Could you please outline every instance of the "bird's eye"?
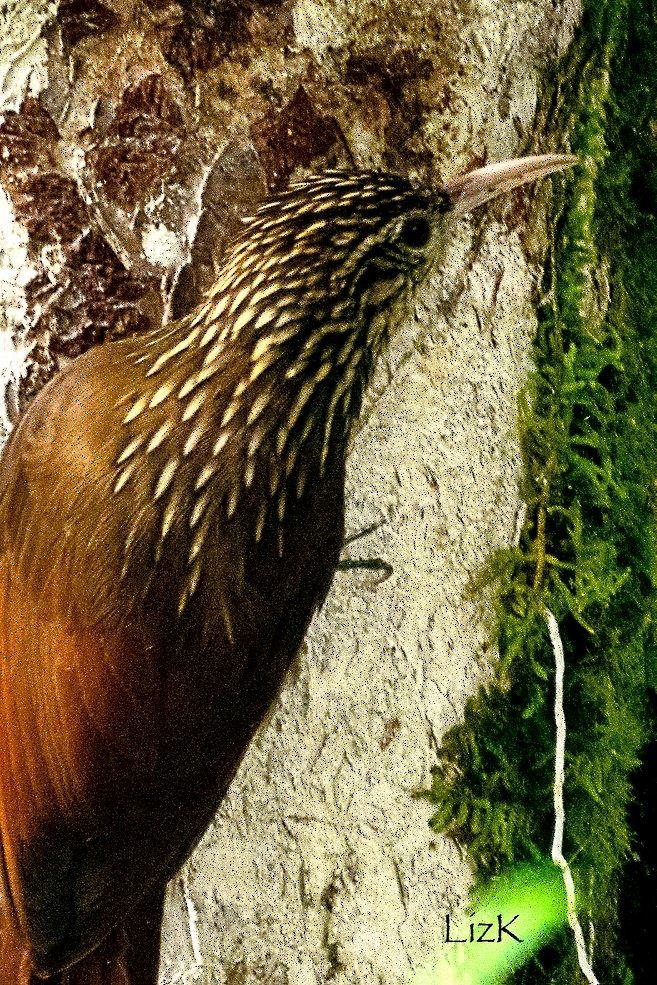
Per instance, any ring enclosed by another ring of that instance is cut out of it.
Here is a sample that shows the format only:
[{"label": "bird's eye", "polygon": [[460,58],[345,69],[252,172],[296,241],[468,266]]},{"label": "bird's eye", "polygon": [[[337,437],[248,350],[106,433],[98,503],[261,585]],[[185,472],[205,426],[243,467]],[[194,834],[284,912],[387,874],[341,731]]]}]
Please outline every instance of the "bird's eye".
[{"label": "bird's eye", "polygon": [[415,249],[420,249],[428,244],[431,234],[431,228],[427,219],[421,216],[416,216],[405,219],[400,230],[399,237],[400,241],[406,246]]}]

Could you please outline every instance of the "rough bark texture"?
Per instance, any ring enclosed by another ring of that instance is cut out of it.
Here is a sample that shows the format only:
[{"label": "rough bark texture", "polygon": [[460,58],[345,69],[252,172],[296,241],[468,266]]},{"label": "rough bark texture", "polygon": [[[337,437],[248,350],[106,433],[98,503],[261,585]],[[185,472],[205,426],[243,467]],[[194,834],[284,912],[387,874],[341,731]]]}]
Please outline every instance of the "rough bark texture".
[{"label": "rough bark texture", "polygon": [[[468,888],[468,869],[454,847],[429,829],[430,808],[412,794],[427,785],[439,738],[487,671],[486,604],[467,589],[494,547],[512,540],[519,506],[515,413],[535,324],[533,304],[546,243],[545,217],[549,186],[515,195],[457,230],[442,282],[428,286],[418,306],[419,325],[404,328],[378,378],[349,462],[348,529],[379,528],[346,549],[351,558],[380,559],[390,568],[339,572],[271,721],[256,740],[212,828],[169,893],[160,981],[230,982],[399,982],[423,961]],[[2,415],[6,431],[39,387],[71,357],[105,339],[135,332],[189,309],[212,279],[226,239],[264,194],[301,168],[380,166],[434,182],[483,160],[557,149],[557,136],[544,126],[546,81],[579,22],[580,0],[438,0],[372,0],[354,5],[334,0],[189,0],[33,1],[0,3],[0,374],[6,389]]]}]

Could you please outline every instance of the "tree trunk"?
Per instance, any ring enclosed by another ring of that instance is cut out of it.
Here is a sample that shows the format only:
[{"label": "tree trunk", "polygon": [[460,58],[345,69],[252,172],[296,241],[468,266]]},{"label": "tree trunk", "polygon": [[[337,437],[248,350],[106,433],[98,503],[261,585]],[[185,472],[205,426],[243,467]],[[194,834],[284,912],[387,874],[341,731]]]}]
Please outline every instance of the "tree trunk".
[{"label": "tree trunk", "polygon": [[[469,886],[469,869],[452,844],[429,829],[430,805],[412,795],[427,786],[441,736],[487,673],[490,619],[485,600],[468,589],[494,548],[513,540],[519,511],[516,399],[527,370],[535,324],[534,302],[548,237],[549,183],[516,194],[460,226],[446,258],[444,279],[428,287],[418,305],[419,324],[404,327],[379,374],[351,455],[348,482],[348,532],[369,532],[346,547],[344,556],[369,563],[340,571],[269,723],[254,743],[212,827],[169,893],[160,981],[231,981],[400,983],[427,955]],[[102,341],[137,332],[189,310],[216,275],[224,243],[266,193],[302,169],[382,167],[435,183],[481,161],[561,148],[547,113],[555,64],[568,48],[580,17],[580,0],[428,0],[372,0],[354,5],[338,0],[189,0],[67,0],[0,3],[0,375],[6,395],[0,411],[6,432],[39,388],[72,357]]]}]

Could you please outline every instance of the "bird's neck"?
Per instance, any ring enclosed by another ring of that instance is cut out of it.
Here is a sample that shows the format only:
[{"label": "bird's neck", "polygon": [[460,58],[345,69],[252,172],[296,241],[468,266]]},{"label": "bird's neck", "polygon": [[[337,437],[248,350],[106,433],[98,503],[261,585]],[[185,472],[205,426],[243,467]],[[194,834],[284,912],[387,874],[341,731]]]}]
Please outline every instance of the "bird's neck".
[{"label": "bird's neck", "polygon": [[210,296],[196,312],[150,339],[138,357],[153,404],[161,390],[172,415],[178,417],[177,442],[182,451],[178,471],[187,474],[188,500],[200,516],[207,503],[220,501],[229,520],[245,495],[255,499],[254,534],[258,541],[266,524],[283,525],[294,503],[302,499],[310,482],[321,480],[333,461],[344,460],[346,446],[374,366],[369,325],[360,330],[331,320],[305,326],[279,315],[268,320],[266,307],[260,317],[240,323],[239,308],[231,312],[235,295]]}]

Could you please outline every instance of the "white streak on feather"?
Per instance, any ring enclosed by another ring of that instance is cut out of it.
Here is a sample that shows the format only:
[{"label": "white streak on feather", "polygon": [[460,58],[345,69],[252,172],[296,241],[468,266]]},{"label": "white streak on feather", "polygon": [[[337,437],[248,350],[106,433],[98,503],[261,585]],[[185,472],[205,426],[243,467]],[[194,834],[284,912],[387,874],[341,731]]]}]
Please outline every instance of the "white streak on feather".
[{"label": "white streak on feather", "polygon": [[219,330],[219,326],[216,322],[208,328],[204,334],[199,342],[199,348],[203,348],[213,340],[216,336]]},{"label": "white streak on feather", "polygon": [[197,385],[197,379],[195,375],[189,378],[181,388],[178,394],[178,399],[184,399],[184,397],[188,396]]},{"label": "white streak on feather", "polygon": [[200,333],[200,328],[196,327],[187,336],[171,349],[162,354],[151,367],[145,375],[149,377],[155,374],[171,359],[175,356],[187,350]]},{"label": "white streak on feather", "polygon": [[235,297],[231,305],[229,310],[231,314],[235,313],[243,302],[248,296],[251,291],[251,287],[248,283],[244,288],[241,289]]},{"label": "white streak on feather", "polygon": [[273,498],[278,488],[281,477],[280,467],[276,461],[272,461],[271,465],[270,480],[270,494]]},{"label": "white streak on feather", "polygon": [[354,351],[356,341],[352,334],[348,334],[345,342],[339,352],[336,361],[336,365],[343,365],[350,357]]},{"label": "white streak on feather", "polygon": [[121,473],[114,486],[114,493],[117,494],[124,488],[135,469],[136,462],[133,460]]},{"label": "white streak on feather", "polygon": [[172,458],[168,462],[162,472],[156,486],[154,494],[154,499],[156,500],[160,498],[166,490],[174,476],[179,464],[179,460]]},{"label": "white streak on feather", "polygon": [[231,399],[231,403],[236,402],[239,398],[245,391],[249,384],[249,380],[241,379],[236,386],[233,392]]},{"label": "white streak on feather", "polygon": [[299,327],[295,324],[291,327],[260,339],[256,344],[251,355],[251,362],[255,363],[259,362],[262,357],[272,347],[277,346],[291,338],[297,333]]},{"label": "white streak on feather", "polygon": [[231,403],[226,410],[224,414],[222,419],[221,426],[223,427],[229,423],[232,419],[236,413],[239,408],[239,403]]},{"label": "white streak on feather", "polygon": [[149,340],[143,339],[139,348],[130,353],[130,357],[139,356],[135,360],[135,365],[139,365],[151,358],[152,354],[150,351],[143,352],[143,349],[149,350],[155,345],[164,341],[165,339],[178,332],[180,328],[180,324],[175,324],[166,331],[162,331],[158,330],[152,334],[152,338],[147,337]]},{"label": "white streak on feather", "polygon": [[161,425],[153,435],[146,449],[146,453],[150,453],[156,449],[165,439],[173,427],[173,424],[169,419]]},{"label": "white streak on feather", "polygon": [[173,389],[173,384],[169,383],[161,386],[154,393],[149,403],[149,409],[153,409],[165,400],[171,393]]},{"label": "white streak on feather", "polygon": [[232,333],[234,337],[251,321],[254,315],[254,311],[251,307],[247,307],[238,317],[234,323]]},{"label": "white streak on feather", "polygon": [[211,463],[204,466],[197,479],[195,485],[195,490],[199,491],[204,487],[214,474],[216,471],[216,465]]},{"label": "white streak on feather", "polygon": [[283,488],[280,493],[277,504],[277,515],[280,522],[282,522],[284,518],[285,512],[286,500],[285,489]]},{"label": "white streak on feather", "polygon": [[204,366],[207,366],[215,361],[223,352],[225,347],[224,342],[230,329],[227,327],[222,330],[214,346],[209,350],[204,359]]},{"label": "white streak on feather", "polygon": [[217,456],[221,452],[225,446],[227,442],[229,437],[229,433],[222,433],[214,444],[212,452],[213,456]]},{"label": "white streak on feather", "polygon": [[220,366],[216,365],[210,365],[205,367],[198,372],[196,376],[196,381],[198,385],[205,382],[218,372]]},{"label": "white streak on feather", "polygon": [[247,451],[248,456],[251,457],[255,455],[262,442],[267,431],[267,427],[260,426],[255,429],[250,439]]},{"label": "white streak on feather", "polygon": [[201,570],[201,565],[197,564],[194,568],[191,575],[189,585],[189,596],[191,597],[195,592],[198,586],[200,580]]},{"label": "white streak on feather", "polygon": [[[211,308],[207,317],[214,321],[220,319],[227,308],[231,297],[225,293]],[[200,343],[202,344],[208,344],[207,343]]]},{"label": "white streak on feather", "polygon": [[297,499],[301,499],[304,493],[307,479],[307,472],[303,464],[299,471],[297,479],[296,489],[296,493]]},{"label": "white streak on feather", "polygon": [[309,416],[306,421],[299,440],[300,445],[306,441],[312,430],[316,426],[316,421],[313,416]]},{"label": "white streak on feather", "polygon": [[199,410],[207,398],[207,391],[204,390],[199,393],[188,403],[182,416],[182,421],[185,422],[191,419]]},{"label": "white streak on feather", "polygon": [[255,529],[255,540],[257,544],[260,541],[263,533],[267,510],[267,506],[266,501],[263,500],[260,505]]},{"label": "white streak on feather", "polygon": [[239,494],[239,485],[234,485],[231,489],[227,497],[226,512],[227,518],[230,519],[235,512]]},{"label": "white streak on feather", "polygon": [[117,409],[117,410],[123,406],[130,400],[135,396],[135,392],[136,391],[132,390],[118,399],[113,406],[113,409]]},{"label": "white streak on feather", "polygon": [[133,455],[135,451],[139,448],[143,440],[141,437],[137,437],[126,446],[116,460],[116,464],[119,465]]},{"label": "white streak on feather", "polygon": [[[254,259],[252,251],[247,251],[242,257],[240,265],[241,272],[237,277],[232,280],[231,285],[233,291],[237,288],[248,278],[252,277],[252,270]],[[249,281],[248,289],[251,290],[251,281]]]},{"label": "white streak on feather", "polygon": [[312,351],[318,344],[324,338],[328,335],[332,335],[341,332],[348,332],[350,327],[347,323],[336,321],[331,318],[312,333],[307,339],[304,344],[304,351]]},{"label": "white streak on feather", "polygon": [[256,276],[251,282],[250,286],[252,291],[254,291],[258,288],[265,278],[265,272],[260,271]]},{"label": "white streak on feather", "polygon": [[188,563],[192,563],[198,556],[203,546],[209,529],[209,524],[207,519],[199,529],[195,536],[190,549]]},{"label": "white streak on feather", "polygon": [[300,449],[300,444],[295,444],[290,450],[286,460],[285,469],[286,477],[289,477],[295,465]]},{"label": "white streak on feather", "polygon": [[162,522],[160,539],[164,541],[171,528],[179,506],[178,498],[174,496],[168,504],[164,512]]},{"label": "white streak on feather", "polygon": [[252,425],[268,406],[271,399],[271,393],[269,389],[265,389],[256,399],[252,405],[247,418],[247,426]]},{"label": "white streak on feather", "polygon": [[289,380],[293,378],[306,370],[308,365],[308,358],[297,360],[294,364],[287,369],[284,377]]},{"label": "white streak on feather", "polygon": [[291,410],[285,425],[279,431],[277,442],[277,453],[281,455],[291,432],[297,421],[304,407],[316,389],[316,385],[328,376],[332,368],[330,363],[323,363],[315,374],[311,380],[307,380],[301,387],[299,393]]},{"label": "white streak on feather", "polygon": [[[252,297],[251,306],[255,308],[259,308],[263,300],[280,292],[284,286],[287,290],[288,284],[282,285],[274,278],[269,284],[255,293]],[[276,306],[279,310],[285,302],[294,303],[294,296],[288,293],[287,292],[284,297]]]},{"label": "white streak on feather", "polygon": [[122,573],[123,578],[127,572],[127,565],[132,547],[140,527],[140,523],[134,523],[131,528],[125,540],[123,551],[124,556],[126,560],[126,564]]},{"label": "white streak on feather", "polygon": [[183,456],[187,457],[196,447],[204,434],[206,429],[204,425],[199,425],[191,432],[187,439],[183,449]]},{"label": "white streak on feather", "polygon": [[264,355],[252,368],[249,378],[251,382],[255,381],[259,376],[279,359],[282,354],[274,349],[267,354]]},{"label": "white streak on feather", "polygon": [[133,405],[123,420],[123,424],[129,423],[141,414],[146,407],[148,402],[146,397],[140,397]]},{"label": "white streak on feather", "polygon": [[209,379],[219,371],[219,365],[215,364],[209,364],[188,379],[180,390],[178,394],[179,399],[183,399],[191,393],[195,388]]},{"label": "white streak on feather", "polygon": [[278,310],[276,307],[268,307],[258,317],[254,325],[254,330],[258,330],[270,322],[276,317]]},{"label": "white streak on feather", "polygon": [[196,526],[209,503],[210,499],[210,493],[208,491],[199,498],[196,503],[190,517],[189,525],[192,530]]}]

